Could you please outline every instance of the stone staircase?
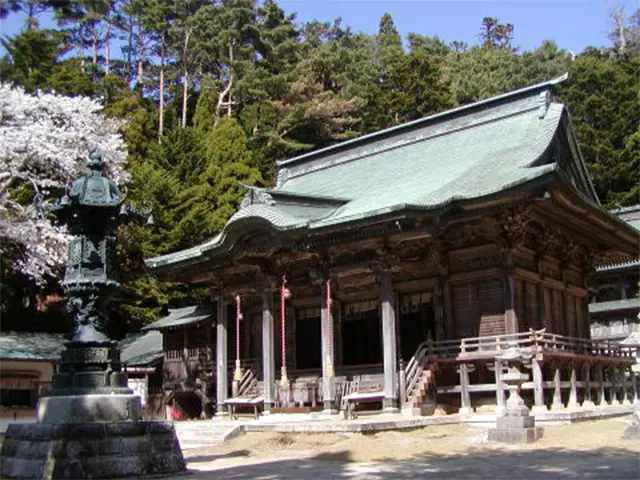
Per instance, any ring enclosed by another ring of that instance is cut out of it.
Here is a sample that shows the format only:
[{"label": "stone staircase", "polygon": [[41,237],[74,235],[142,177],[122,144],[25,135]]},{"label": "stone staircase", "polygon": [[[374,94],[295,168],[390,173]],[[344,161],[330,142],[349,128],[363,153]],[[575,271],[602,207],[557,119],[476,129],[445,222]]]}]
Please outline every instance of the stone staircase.
[{"label": "stone staircase", "polygon": [[242,426],[214,420],[199,420],[197,421],[180,421],[174,423],[176,432],[182,449],[186,450],[190,449],[217,446],[242,432]]}]

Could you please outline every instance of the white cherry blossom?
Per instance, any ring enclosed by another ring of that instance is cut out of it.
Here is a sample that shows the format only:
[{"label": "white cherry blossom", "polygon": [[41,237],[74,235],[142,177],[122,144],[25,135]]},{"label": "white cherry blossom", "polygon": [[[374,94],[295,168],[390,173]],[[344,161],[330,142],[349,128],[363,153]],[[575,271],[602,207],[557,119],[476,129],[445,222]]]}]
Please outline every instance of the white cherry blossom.
[{"label": "white cherry blossom", "polygon": [[68,239],[64,229],[51,223],[32,205],[19,204],[11,198],[11,192],[22,184],[27,184],[45,196],[53,189],[58,190],[86,172],[85,163],[91,151],[99,150],[107,167],[106,172],[118,185],[129,181],[129,174],[124,170],[127,154],[124,142],[119,132],[122,122],[107,118],[101,113],[102,105],[96,100],[84,97],[68,97],[48,93],[28,94],[22,88],[0,83],[0,248],[5,252],[9,250],[22,252],[14,262],[14,268],[40,283],[64,262]]}]

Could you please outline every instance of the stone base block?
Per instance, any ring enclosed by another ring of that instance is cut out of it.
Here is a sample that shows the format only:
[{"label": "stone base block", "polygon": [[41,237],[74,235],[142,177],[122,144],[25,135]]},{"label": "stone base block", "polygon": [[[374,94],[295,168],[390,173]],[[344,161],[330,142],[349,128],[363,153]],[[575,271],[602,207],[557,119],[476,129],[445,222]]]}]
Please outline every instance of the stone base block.
[{"label": "stone base block", "polygon": [[37,421],[44,424],[62,424],[96,422],[135,422],[142,419],[142,413],[140,401],[140,397],[132,394],[124,395],[115,394],[111,395],[96,394],[96,395],[43,396],[38,403],[37,410]]},{"label": "stone base block", "polygon": [[634,411],[631,424],[628,425],[623,434],[622,438],[625,439],[640,440],[640,409],[637,407]]},{"label": "stone base block", "polygon": [[539,427],[532,427],[528,428],[501,429],[499,428],[489,430],[488,435],[489,440],[492,441],[506,443],[532,443],[541,438],[543,434],[543,429]]},{"label": "stone base block", "polygon": [[156,474],[174,474],[184,471],[186,466],[172,422],[149,421],[147,422],[51,424],[10,424],[7,430],[0,455],[0,478],[53,479],[108,478],[137,477]]},{"label": "stone base block", "polygon": [[622,437],[623,439],[640,440],[640,423],[633,423],[629,425],[628,425],[624,432]]},{"label": "stone base block", "polygon": [[496,424],[498,430],[503,430],[522,429],[531,428],[535,426],[535,418],[532,416],[512,416],[506,415],[498,418],[497,417]]},{"label": "stone base block", "polygon": [[531,409],[531,413],[536,414],[540,414],[547,413],[549,410],[547,406],[545,405],[533,405]]}]

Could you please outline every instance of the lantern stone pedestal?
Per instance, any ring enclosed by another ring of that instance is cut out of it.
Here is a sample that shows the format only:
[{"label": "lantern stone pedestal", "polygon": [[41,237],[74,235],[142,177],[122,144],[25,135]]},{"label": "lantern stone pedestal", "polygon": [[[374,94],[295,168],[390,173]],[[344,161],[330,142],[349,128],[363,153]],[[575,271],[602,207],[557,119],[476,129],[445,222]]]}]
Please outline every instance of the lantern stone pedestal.
[{"label": "lantern stone pedestal", "polygon": [[[140,398],[127,388],[126,374],[121,371],[118,351],[114,343],[100,342],[85,344],[70,342],[63,354],[60,370],[54,377],[54,387],[51,394],[41,399],[37,408],[38,424],[10,424],[6,433],[1,452],[0,478],[62,479],[139,477],[144,475],[177,473],[185,470],[185,464],[173,423],[158,421],[142,421]],[[75,357],[76,361],[65,364],[65,358]],[[85,357],[84,363],[77,362],[78,357]],[[72,366],[76,371],[70,372],[64,370]]]},{"label": "lantern stone pedestal", "polygon": [[640,440],[640,407],[636,406],[634,410],[633,415],[632,422],[626,428],[623,434],[623,439]]},{"label": "lantern stone pedestal", "polygon": [[89,173],[69,185],[64,196],[55,204],[44,208],[56,215],[60,223],[67,225],[72,236],[64,279],[61,283],[67,299],[67,308],[73,316],[74,324],[71,341],[67,343],[53,379],[51,392],[38,402],[36,424],[10,424],[6,432],[0,454],[0,478],[46,479],[117,478],[155,474],[174,474],[185,470],[185,463],[172,422],[142,421],[140,400],[128,386],[126,373],[122,368],[117,343],[109,339],[102,331],[107,318],[105,305],[111,291],[119,286],[116,276],[115,253],[115,231],[122,218],[142,218],[148,215],[124,203],[124,199],[113,182],[102,174],[103,164],[100,155],[94,152],[88,163]]},{"label": "lantern stone pedestal", "polygon": [[508,372],[502,375],[502,381],[508,386],[509,396],[504,413],[496,419],[496,428],[490,429],[488,435],[490,441],[509,443],[531,443],[541,438],[543,433],[543,429],[535,426],[535,417],[531,415],[529,410],[519,393],[521,386],[528,378],[528,374],[520,372],[518,364],[527,358],[516,349],[511,349],[505,354],[497,359],[508,365]]}]

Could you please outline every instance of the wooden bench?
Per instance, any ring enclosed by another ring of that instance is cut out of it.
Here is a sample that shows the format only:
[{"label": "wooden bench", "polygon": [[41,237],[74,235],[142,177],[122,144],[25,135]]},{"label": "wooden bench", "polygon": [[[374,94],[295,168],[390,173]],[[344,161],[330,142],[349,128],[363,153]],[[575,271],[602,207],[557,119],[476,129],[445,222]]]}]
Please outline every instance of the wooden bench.
[{"label": "wooden bench", "polygon": [[253,407],[255,419],[259,419],[259,407],[263,405],[265,399],[261,396],[257,397],[235,397],[227,399],[223,403],[227,406],[229,414],[229,420],[234,419],[234,412],[236,407]]},{"label": "wooden bench", "polygon": [[356,417],[354,410],[357,405],[363,403],[373,403],[383,401],[385,397],[384,391],[379,389],[374,390],[352,393],[346,395],[342,398],[346,405],[345,416],[348,419],[355,419]]}]

